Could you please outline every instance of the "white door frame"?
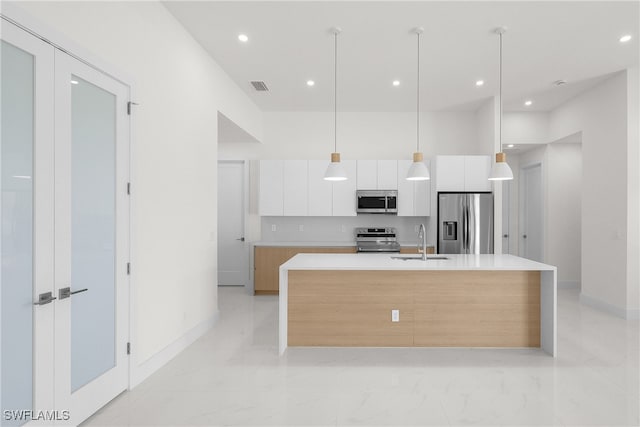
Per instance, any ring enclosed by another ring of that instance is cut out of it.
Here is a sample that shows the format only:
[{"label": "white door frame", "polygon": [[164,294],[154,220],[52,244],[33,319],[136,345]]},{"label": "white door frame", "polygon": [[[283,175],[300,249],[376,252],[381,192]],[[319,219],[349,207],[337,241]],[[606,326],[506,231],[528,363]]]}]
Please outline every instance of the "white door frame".
[{"label": "white door frame", "polygon": [[541,196],[540,205],[541,213],[540,217],[541,225],[540,235],[541,245],[541,261],[546,260],[545,245],[545,192],[546,194],[544,183],[544,163],[541,161],[535,161],[521,165],[519,173],[519,198],[518,202],[519,206],[518,237],[519,241],[518,248],[518,255],[523,257],[525,250],[525,244],[521,241],[523,233],[525,221],[525,205],[526,189],[524,176],[526,171],[538,167],[540,168],[540,180]]},{"label": "white door frame", "polygon": [[[218,159],[218,165],[223,164],[238,164],[242,166],[243,174],[243,189],[242,187],[243,195],[243,207],[242,211],[243,219],[242,223],[243,225],[243,235],[245,238],[245,251],[250,252],[247,254],[248,270],[248,281],[244,288],[253,294],[253,277],[251,265],[253,265],[250,247],[251,249],[251,243],[247,236],[248,226],[250,196],[249,191],[250,169],[248,160],[226,159]],[[220,198],[219,194],[216,194],[218,212],[220,210],[220,206],[219,202]],[[219,246],[217,244],[217,250],[219,250]]]}]

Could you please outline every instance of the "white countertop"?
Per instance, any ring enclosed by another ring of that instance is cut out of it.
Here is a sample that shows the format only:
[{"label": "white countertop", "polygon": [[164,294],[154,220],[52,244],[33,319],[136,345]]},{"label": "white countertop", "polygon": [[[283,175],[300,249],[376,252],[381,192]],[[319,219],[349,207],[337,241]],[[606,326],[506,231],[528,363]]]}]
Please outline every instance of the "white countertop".
[{"label": "white countertop", "polygon": [[[356,243],[353,241],[261,241],[252,243],[254,246],[265,247],[355,247]],[[416,242],[399,242],[402,247],[415,247],[417,246]],[[427,246],[433,246],[432,244]]]},{"label": "white countertop", "polygon": [[[282,265],[280,270],[394,270],[517,270],[540,271],[555,271],[557,267],[540,263],[511,255],[494,255],[490,254],[482,255],[432,255],[428,257],[445,256],[450,259],[407,260],[391,259],[392,254],[298,254]],[[394,256],[416,256],[407,254]]]}]

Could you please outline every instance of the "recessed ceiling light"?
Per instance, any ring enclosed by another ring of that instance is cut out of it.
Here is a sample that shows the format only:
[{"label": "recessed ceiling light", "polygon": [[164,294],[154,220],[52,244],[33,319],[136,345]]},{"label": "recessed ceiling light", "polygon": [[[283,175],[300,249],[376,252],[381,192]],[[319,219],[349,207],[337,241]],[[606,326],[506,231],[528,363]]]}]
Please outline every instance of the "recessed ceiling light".
[{"label": "recessed ceiling light", "polygon": [[484,81],[482,80],[477,80],[475,84],[477,86],[482,86],[484,85]]},{"label": "recessed ceiling light", "polygon": [[311,86],[310,87],[315,85],[315,82],[313,80],[309,80],[306,82],[307,86]]},{"label": "recessed ceiling light", "polygon": [[70,83],[76,85],[80,83],[76,80],[71,80]]},{"label": "recessed ceiling light", "polygon": [[509,144],[508,143],[507,148],[513,148],[514,146],[514,144]]},{"label": "recessed ceiling light", "polygon": [[398,86],[400,85],[400,81],[399,80],[395,80],[392,82],[393,86]]},{"label": "recessed ceiling light", "polygon": [[528,101],[525,101],[524,105],[527,106],[531,106],[533,103],[534,102],[530,100],[526,100]]},{"label": "recessed ceiling light", "polygon": [[245,34],[239,34],[238,36],[238,40],[242,42],[248,42],[249,39],[247,35]]},{"label": "recessed ceiling light", "polygon": [[632,36],[630,35],[624,35],[618,40],[622,43],[625,43],[631,40],[632,38]]}]

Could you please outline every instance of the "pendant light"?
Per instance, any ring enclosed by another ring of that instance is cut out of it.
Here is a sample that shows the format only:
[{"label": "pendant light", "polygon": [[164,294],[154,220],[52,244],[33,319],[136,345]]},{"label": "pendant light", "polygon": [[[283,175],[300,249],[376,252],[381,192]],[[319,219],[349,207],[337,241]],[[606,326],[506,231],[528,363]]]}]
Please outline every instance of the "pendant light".
[{"label": "pendant light", "polygon": [[419,125],[420,123],[420,37],[424,30],[421,26],[412,30],[417,36],[417,90],[416,125],[417,125],[416,129],[417,149],[413,156],[413,162],[408,171],[406,179],[412,181],[429,180],[430,176],[429,171],[423,160],[423,154],[420,150]]},{"label": "pendant light", "polygon": [[347,175],[345,170],[340,162],[340,154],[337,150],[337,68],[338,36],[341,32],[340,27],[334,27],[330,30],[334,35],[334,151],[331,155],[331,161],[328,166],[323,179],[330,181],[342,181],[347,180]]},{"label": "pendant light", "polygon": [[500,27],[495,30],[495,33],[499,35],[499,142],[500,152],[496,153],[495,162],[492,168],[488,179],[497,181],[506,180],[513,180],[513,175],[512,171],[506,160],[506,155],[502,149],[502,112],[503,108],[502,93],[502,36],[506,31],[506,27]]}]

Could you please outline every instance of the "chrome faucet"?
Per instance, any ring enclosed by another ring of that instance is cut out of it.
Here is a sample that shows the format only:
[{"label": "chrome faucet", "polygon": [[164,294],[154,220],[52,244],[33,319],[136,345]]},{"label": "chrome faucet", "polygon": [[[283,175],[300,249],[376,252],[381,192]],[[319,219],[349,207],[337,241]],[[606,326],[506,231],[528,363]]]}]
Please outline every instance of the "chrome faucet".
[{"label": "chrome faucet", "polygon": [[422,254],[422,260],[425,261],[427,260],[427,246],[426,229],[425,225],[421,222],[418,233],[418,237],[419,241],[422,237],[422,241],[420,242],[422,247],[418,249]]}]

